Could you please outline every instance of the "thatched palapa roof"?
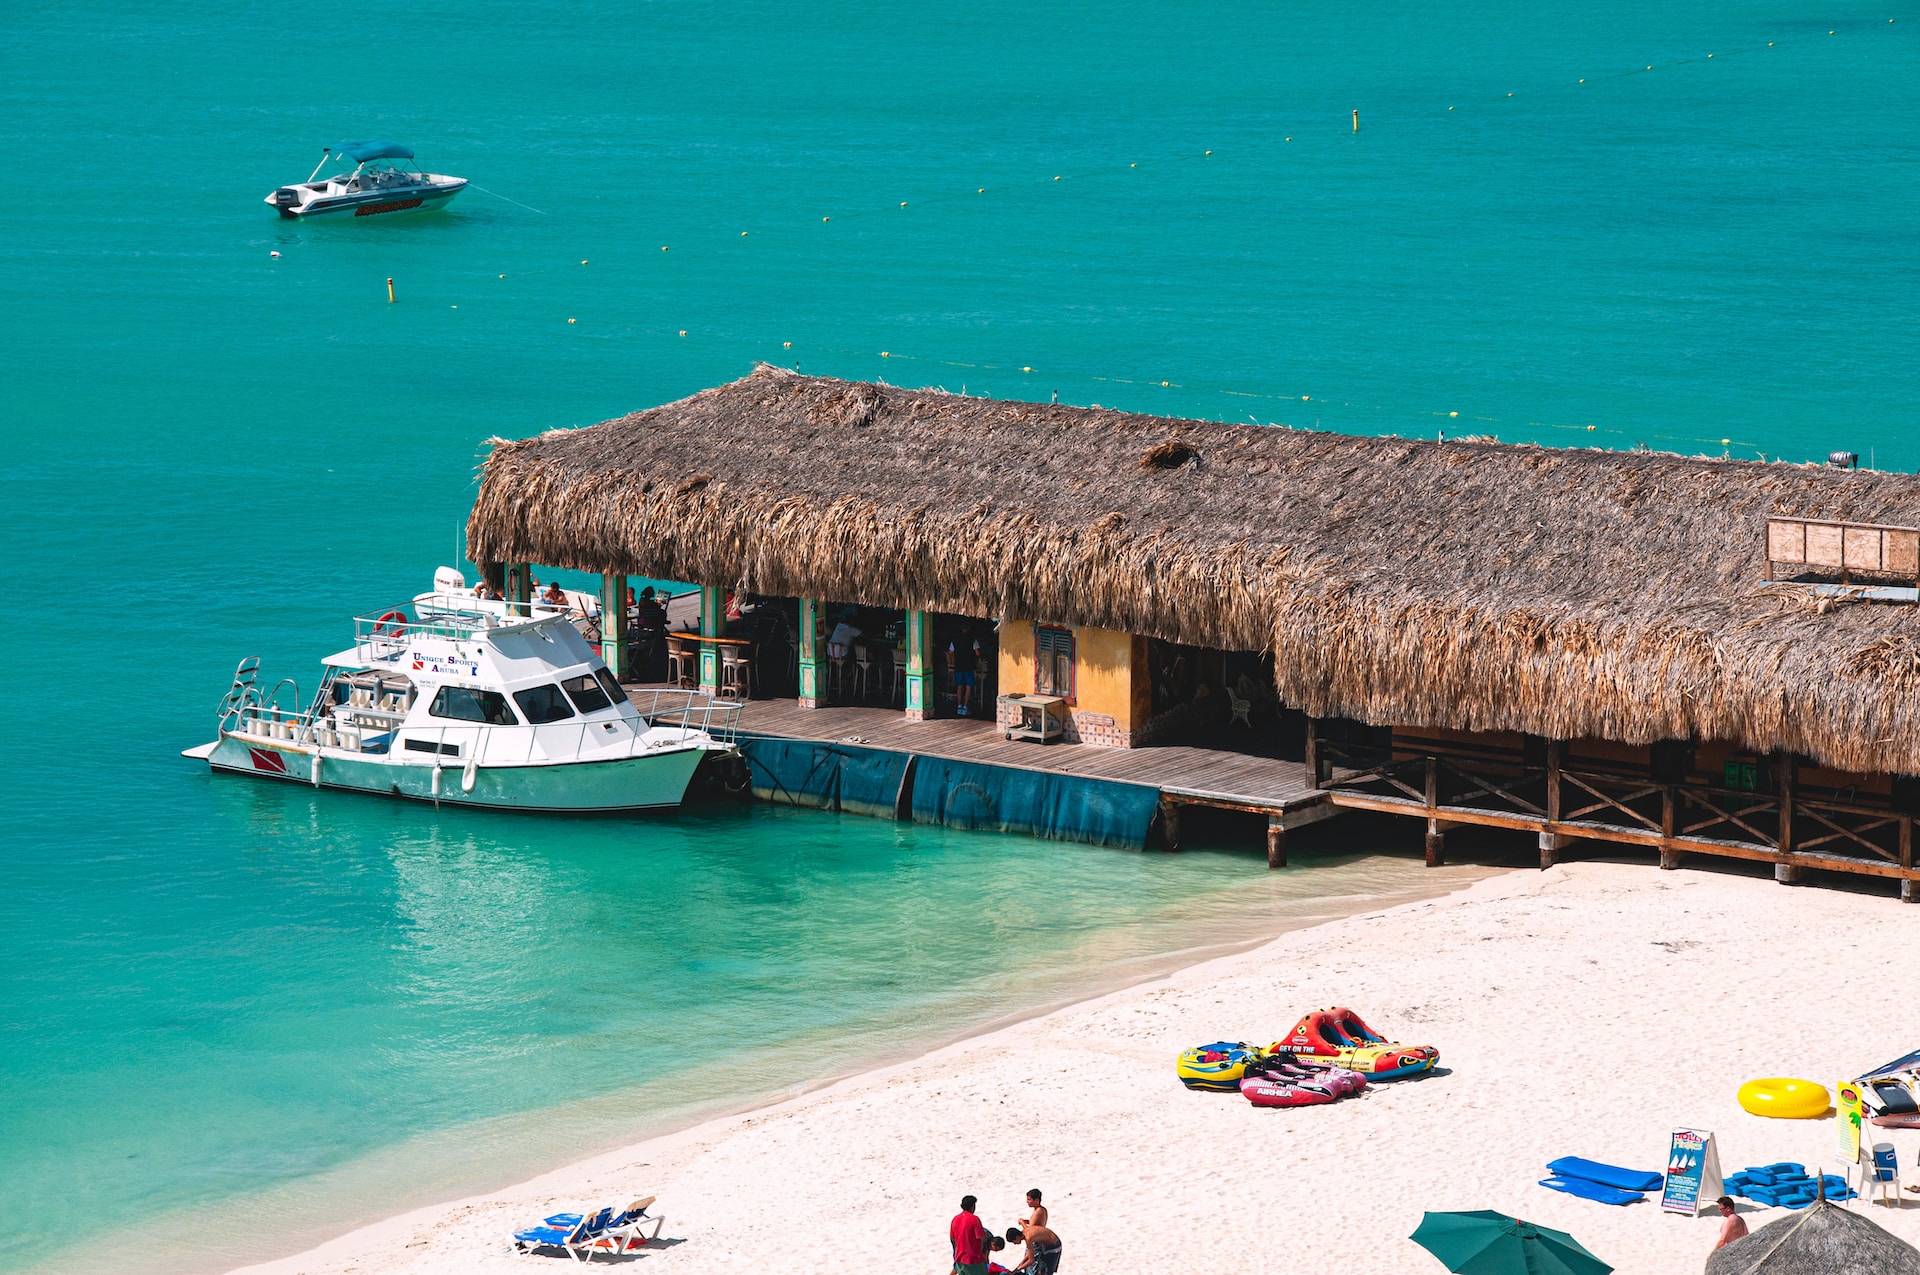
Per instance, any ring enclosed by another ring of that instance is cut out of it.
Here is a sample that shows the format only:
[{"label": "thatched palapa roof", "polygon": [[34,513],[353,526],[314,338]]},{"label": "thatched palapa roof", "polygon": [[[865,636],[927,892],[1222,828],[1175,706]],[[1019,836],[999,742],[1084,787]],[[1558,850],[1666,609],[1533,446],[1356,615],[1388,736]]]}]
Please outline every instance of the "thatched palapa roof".
[{"label": "thatched palapa roof", "polygon": [[1864,1216],[1822,1200],[1801,1213],[1780,1218],[1710,1254],[1705,1267],[1706,1275],[1920,1275],[1920,1252]]},{"label": "thatched palapa roof", "polygon": [[1273,650],[1280,698],[1318,716],[1640,743],[1688,736],[1797,752],[1849,770],[1920,772],[1920,608],[1818,603],[1803,591],[1764,586],[1764,521],[1770,514],[1909,524],[1920,521],[1920,476],[1638,453],[1366,437],[994,400],[807,376],[763,366],[743,380],[593,427],[495,443],[467,529],[474,561],[521,561],[725,585],[742,591],[1091,625],[1224,649]]}]

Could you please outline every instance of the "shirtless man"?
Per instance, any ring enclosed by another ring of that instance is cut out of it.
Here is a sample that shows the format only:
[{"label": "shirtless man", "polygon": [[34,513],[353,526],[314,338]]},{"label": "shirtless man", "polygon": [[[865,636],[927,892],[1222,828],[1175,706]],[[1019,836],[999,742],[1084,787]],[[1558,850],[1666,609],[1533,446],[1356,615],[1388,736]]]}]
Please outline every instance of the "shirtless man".
[{"label": "shirtless man", "polygon": [[1738,1215],[1733,1201],[1730,1197],[1721,1196],[1716,1203],[1724,1221],[1714,1248],[1716,1250],[1750,1233],[1744,1219]]},{"label": "shirtless man", "polygon": [[1060,1239],[1048,1226],[1030,1224],[1010,1227],[1005,1235],[1008,1242],[1025,1242],[1026,1255],[1023,1261],[1011,1270],[1029,1275],[1053,1275],[1058,1270],[1062,1246]]},{"label": "shirtless man", "polygon": [[1029,1216],[1024,1220],[1024,1224],[1042,1227],[1047,1226],[1049,1214],[1047,1209],[1042,1203],[1042,1191],[1036,1188],[1026,1192],[1026,1202],[1030,1211]]}]

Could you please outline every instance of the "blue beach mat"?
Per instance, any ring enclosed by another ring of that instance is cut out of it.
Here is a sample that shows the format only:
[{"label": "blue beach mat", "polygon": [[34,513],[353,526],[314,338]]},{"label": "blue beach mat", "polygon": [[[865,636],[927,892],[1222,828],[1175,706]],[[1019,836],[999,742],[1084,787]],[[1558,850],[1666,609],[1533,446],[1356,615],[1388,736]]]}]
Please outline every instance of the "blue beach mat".
[{"label": "blue beach mat", "polygon": [[1664,1180],[1660,1173],[1632,1170],[1576,1157],[1562,1157],[1551,1162],[1546,1166],[1551,1173],[1559,1177],[1581,1179],[1625,1191],[1645,1192],[1660,1189]]},{"label": "blue beach mat", "polygon": [[1611,1205],[1622,1206],[1643,1200],[1645,1195],[1638,1191],[1620,1190],[1584,1178],[1556,1176],[1539,1181],[1541,1186],[1570,1195]]}]

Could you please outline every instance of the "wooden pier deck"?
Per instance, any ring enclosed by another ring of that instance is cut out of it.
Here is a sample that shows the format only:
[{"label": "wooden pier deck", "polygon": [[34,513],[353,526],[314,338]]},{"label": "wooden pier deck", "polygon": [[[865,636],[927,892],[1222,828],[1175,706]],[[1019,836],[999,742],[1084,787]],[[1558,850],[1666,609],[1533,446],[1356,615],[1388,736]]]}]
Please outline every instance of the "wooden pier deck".
[{"label": "wooden pier deck", "polygon": [[[1188,746],[1165,746],[1122,749],[1063,743],[1043,744],[1006,740],[991,720],[947,719],[912,722],[895,708],[843,706],[803,709],[792,699],[754,699],[744,703],[740,725],[743,734],[847,744],[988,765],[1065,774],[1152,787],[1161,791],[1163,807],[1198,805],[1282,817],[1285,826],[1297,826],[1334,813],[1326,792],[1314,786],[1304,764],[1283,759]],[[633,686],[629,693],[642,700],[667,686]]]}]

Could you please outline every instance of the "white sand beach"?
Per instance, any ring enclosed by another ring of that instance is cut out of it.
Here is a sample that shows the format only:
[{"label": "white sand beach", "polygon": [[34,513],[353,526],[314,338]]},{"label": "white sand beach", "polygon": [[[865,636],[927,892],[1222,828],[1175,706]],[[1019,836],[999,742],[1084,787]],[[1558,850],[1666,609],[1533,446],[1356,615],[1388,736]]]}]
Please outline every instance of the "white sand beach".
[{"label": "white sand beach", "polygon": [[[763,1108],[581,1162],[504,1191],[394,1217],[249,1273],[304,1274],[561,1270],[566,1257],[516,1255],[508,1233],[561,1209],[657,1195],[670,1242],[622,1263],[658,1271],[862,1269],[934,1273],[948,1270],[947,1224],[962,1193],[978,1194],[984,1222],[1001,1230],[1019,1214],[1025,1188],[1044,1188],[1070,1273],[1335,1267],[1415,1272],[1443,1269],[1408,1238],[1425,1210],[1493,1208],[1570,1232],[1622,1272],[1699,1272],[1720,1222],[1661,1213],[1656,1199],[1618,1209],[1541,1189],[1547,1160],[1571,1154],[1642,1169],[1663,1169],[1671,1129],[1700,1126],[1716,1132],[1724,1169],[1791,1159],[1836,1169],[1834,1122],[1757,1119],[1737,1107],[1736,1085],[1755,1076],[1798,1075],[1828,1084],[1920,1046],[1910,966],[1920,910],[1887,897],[1651,865],[1583,863],[1486,879],[1452,896],[1330,923]],[[1236,1095],[1186,1092],[1172,1068],[1180,1049],[1218,1039],[1273,1040],[1306,1009],[1349,1004],[1388,1036],[1439,1047],[1442,1071],[1424,1080],[1381,1085],[1332,1106],[1259,1111]],[[1854,1205],[1908,1241],[1920,1243],[1920,1194],[1904,1193],[1904,1208]],[[1872,1131],[1895,1144],[1910,1183],[1920,1131]]]}]

